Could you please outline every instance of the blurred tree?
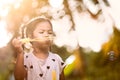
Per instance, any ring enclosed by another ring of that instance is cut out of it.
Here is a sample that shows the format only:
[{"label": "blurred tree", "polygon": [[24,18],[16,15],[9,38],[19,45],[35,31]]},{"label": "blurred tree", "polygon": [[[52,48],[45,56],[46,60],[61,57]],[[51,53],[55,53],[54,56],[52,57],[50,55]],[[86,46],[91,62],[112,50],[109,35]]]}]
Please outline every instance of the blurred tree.
[{"label": "blurred tree", "polygon": [[99,80],[114,80],[112,79],[118,80],[120,79],[119,75],[120,69],[119,65],[120,63],[120,56],[119,49],[120,49],[119,47],[120,31],[114,27],[114,31],[112,36],[111,34],[111,37],[109,41],[104,44],[103,45],[102,50],[99,52],[98,53],[92,52],[88,54],[87,53],[85,58],[87,63],[86,71],[87,73],[86,72],[87,78],[89,80],[94,80],[92,79]]}]

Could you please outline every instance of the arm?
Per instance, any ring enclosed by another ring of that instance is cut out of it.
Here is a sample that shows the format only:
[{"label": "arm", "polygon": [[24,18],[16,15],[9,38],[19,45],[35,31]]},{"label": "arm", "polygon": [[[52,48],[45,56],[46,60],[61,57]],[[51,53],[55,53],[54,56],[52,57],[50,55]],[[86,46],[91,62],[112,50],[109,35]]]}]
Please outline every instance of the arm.
[{"label": "arm", "polygon": [[60,79],[58,80],[65,80],[64,69],[66,65],[63,61],[61,57],[59,55],[55,54],[57,58],[59,66],[60,72]]},{"label": "arm", "polygon": [[64,71],[65,70],[63,70],[60,75],[60,80],[65,80]]},{"label": "arm", "polygon": [[24,80],[26,77],[27,73],[24,67],[24,55],[25,54],[21,53],[17,55],[17,59],[14,71],[15,80]]},{"label": "arm", "polygon": [[22,45],[24,44],[18,39],[13,39],[12,44],[14,47],[17,55],[16,62],[14,70],[14,74],[15,80],[24,80],[26,77],[27,72],[26,71],[24,67],[24,51]]}]

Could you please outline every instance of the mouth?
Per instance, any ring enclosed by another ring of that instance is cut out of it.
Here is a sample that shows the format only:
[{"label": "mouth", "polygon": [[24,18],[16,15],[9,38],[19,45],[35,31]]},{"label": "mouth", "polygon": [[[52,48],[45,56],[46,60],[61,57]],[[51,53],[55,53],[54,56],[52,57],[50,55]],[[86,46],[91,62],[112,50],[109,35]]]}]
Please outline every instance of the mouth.
[{"label": "mouth", "polygon": [[29,39],[31,38],[24,38],[20,40],[21,42],[25,43],[37,41],[38,42],[51,41],[53,41],[54,37],[50,37],[52,36],[48,37],[40,38]]}]

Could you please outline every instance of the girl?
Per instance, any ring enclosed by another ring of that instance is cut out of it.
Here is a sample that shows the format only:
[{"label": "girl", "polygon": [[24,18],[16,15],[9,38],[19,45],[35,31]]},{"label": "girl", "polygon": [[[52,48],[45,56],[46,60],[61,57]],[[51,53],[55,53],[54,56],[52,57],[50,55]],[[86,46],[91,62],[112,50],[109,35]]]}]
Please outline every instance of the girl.
[{"label": "girl", "polygon": [[25,27],[26,27],[26,31],[25,31],[27,39],[27,43],[29,41],[32,45],[32,51],[31,51],[28,53],[25,52],[23,48],[23,44],[25,44],[25,43],[24,39],[19,39],[17,38],[13,39],[12,43],[15,49],[16,49],[17,57],[15,69],[14,74],[16,80],[65,80],[64,77],[64,72],[63,72],[65,65],[60,56],[51,52],[50,51],[50,47],[52,43],[51,36],[53,36],[53,31],[51,22],[47,19],[41,18],[35,18],[35,19],[29,22],[28,23]]}]

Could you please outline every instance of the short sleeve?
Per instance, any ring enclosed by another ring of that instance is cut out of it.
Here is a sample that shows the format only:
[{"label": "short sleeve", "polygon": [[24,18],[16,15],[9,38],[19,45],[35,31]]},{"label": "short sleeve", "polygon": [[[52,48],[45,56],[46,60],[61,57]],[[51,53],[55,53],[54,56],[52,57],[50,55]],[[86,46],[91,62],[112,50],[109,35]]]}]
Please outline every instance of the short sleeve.
[{"label": "short sleeve", "polygon": [[57,58],[60,70],[60,74],[62,72],[66,65],[64,61],[62,59],[58,54],[55,54],[55,55]]}]

